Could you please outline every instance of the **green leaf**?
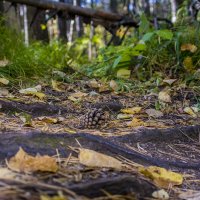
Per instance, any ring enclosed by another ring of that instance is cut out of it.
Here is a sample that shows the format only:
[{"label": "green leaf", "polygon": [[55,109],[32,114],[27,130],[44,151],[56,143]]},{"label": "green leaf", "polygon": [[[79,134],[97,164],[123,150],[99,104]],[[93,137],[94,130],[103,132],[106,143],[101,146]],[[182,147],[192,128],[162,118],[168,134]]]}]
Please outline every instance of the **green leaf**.
[{"label": "green leaf", "polygon": [[155,33],[156,32],[151,32],[147,33],[143,36],[141,40],[145,42],[149,41]]},{"label": "green leaf", "polygon": [[112,69],[115,69],[121,60],[122,58],[122,56],[118,56],[115,60],[112,66]]},{"label": "green leaf", "polygon": [[171,40],[173,36],[173,33],[169,30],[158,30],[154,32],[160,37],[164,39]]},{"label": "green leaf", "polygon": [[144,44],[137,44],[134,48],[134,50],[138,51],[142,51],[146,49],[146,45]]},{"label": "green leaf", "polygon": [[140,35],[144,33],[149,31],[149,26],[150,28],[149,24],[149,20],[148,22],[146,15],[145,17],[145,14],[142,14],[141,16],[141,20],[139,28],[139,33]]}]

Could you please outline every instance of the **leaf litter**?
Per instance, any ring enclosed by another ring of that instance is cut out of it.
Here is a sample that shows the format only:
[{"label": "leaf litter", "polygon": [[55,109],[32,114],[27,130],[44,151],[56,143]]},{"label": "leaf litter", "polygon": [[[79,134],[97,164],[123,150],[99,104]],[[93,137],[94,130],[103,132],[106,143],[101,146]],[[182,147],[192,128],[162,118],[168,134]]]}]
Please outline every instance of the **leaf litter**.
[{"label": "leaf litter", "polygon": [[[142,96],[133,91],[125,92],[120,93],[118,84],[114,80],[106,84],[93,80],[89,82],[80,81],[73,85],[71,84],[52,82],[52,87],[46,86],[41,86],[41,90],[31,91],[24,92],[18,91],[11,91],[18,101],[25,102],[31,106],[41,101],[47,104],[50,102],[60,107],[69,108],[70,112],[63,113],[58,109],[55,113],[50,115],[41,113],[39,116],[34,116],[34,113],[28,112],[32,119],[21,116],[27,112],[22,106],[18,111],[14,111],[12,114],[2,111],[0,117],[1,131],[26,132],[36,130],[54,134],[67,132],[73,134],[79,131],[86,131],[93,135],[109,138],[115,136],[123,136],[141,129],[145,127],[163,129],[179,126],[195,125],[199,124],[200,118],[199,112],[194,105],[196,105],[195,98],[190,98],[191,94],[196,95],[194,91],[180,89],[172,85],[176,84],[176,80],[165,80],[171,88],[162,90],[155,95],[153,94]],[[6,184],[13,184],[17,187],[14,195],[21,195],[20,190],[22,190],[26,184],[30,185],[35,178],[40,183],[34,185],[40,189],[43,188],[47,195],[37,194],[39,199],[52,198],[48,194],[49,189],[54,191],[54,197],[59,199],[67,199],[69,195],[78,198],[75,193],[66,189],[65,185],[73,182],[84,183],[93,178],[97,179],[101,177],[111,177],[121,174],[130,174],[135,173],[146,176],[147,171],[146,166],[142,167],[144,173],[141,174],[141,169],[136,165],[127,164],[127,160],[123,159],[118,160],[116,156],[110,154],[109,151],[107,155],[90,149],[79,148],[79,155],[64,158],[59,156],[59,154],[54,157],[37,155],[31,156],[21,149],[14,157],[8,159],[7,168],[2,165],[0,172],[8,178],[10,182]],[[187,157],[195,162],[200,159],[198,151],[199,147],[197,139],[194,141],[189,138],[189,142],[185,143],[184,139],[178,138],[177,140],[168,142],[160,140],[158,144],[156,141],[143,142],[138,146],[137,142],[127,142],[126,148],[133,147],[139,151],[144,148],[148,155],[159,158],[168,157],[168,159],[177,160],[183,160]],[[184,195],[182,188],[193,188],[194,191],[200,189],[200,183],[194,180],[200,178],[200,174],[194,170],[181,170],[173,169],[167,172],[165,168],[159,168],[153,167],[152,174],[147,176],[148,181],[152,181],[161,188],[166,188],[170,186],[171,190],[170,195],[176,195],[178,192],[180,197]],[[100,102],[105,104],[112,102],[123,104],[123,108],[113,112],[111,106],[107,108],[111,115],[110,119],[105,126],[97,130],[80,130],[77,124],[79,124],[82,116],[87,112],[92,109],[95,104]],[[155,190],[153,196],[167,195],[164,191]],[[27,173],[29,177],[31,172],[36,175],[31,179],[26,180],[23,173]],[[47,174],[47,178],[42,178],[41,170]],[[98,95],[89,95],[91,91],[95,91]],[[36,95],[37,91],[46,96],[40,96]],[[9,178],[7,170],[12,170]],[[176,177],[174,173],[178,173],[178,178],[174,180]],[[157,176],[154,177],[153,172],[157,172]],[[18,176],[24,177],[19,181]],[[186,145],[192,143],[193,149],[190,148],[191,145]],[[184,176],[185,172],[191,176]],[[24,124],[29,124],[32,126],[24,126]],[[59,88],[67,88],[66,91]],[[8,101],[5,97],[2,101]]]}]

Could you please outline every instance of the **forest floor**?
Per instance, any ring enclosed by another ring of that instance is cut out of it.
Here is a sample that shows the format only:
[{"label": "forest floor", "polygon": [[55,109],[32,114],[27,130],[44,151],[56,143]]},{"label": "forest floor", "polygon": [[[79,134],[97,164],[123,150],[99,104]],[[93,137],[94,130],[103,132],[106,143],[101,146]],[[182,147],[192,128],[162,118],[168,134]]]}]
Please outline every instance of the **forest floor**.
[{"label": "forest floor", "polygon": [[[164,89],[158,94],[141,95],[135,91],[123,92],[117,92],[109,87],[94,80],[79,80],[74,83],[63,83],[53,82],[52,86],[46,85],[41,85],[21,91],[11,88],[2,87],[0,91],[1,95],[0,103],[1,107],[0,120],[0,157],[1,161],[0,176],[0,199],[39,199],[45,200],[70,199],[152,199],[152,196],[163,199],[200,199],[200,175],[199,171],[200,165],[200,150],[199,133],[200,115],[197,109],[198,93],[191,89],[171,87],[169,93]],[[89,118],[95,118],[90,113],[94,111],[103,112],[106,116],[100,127],[88,128]],[[48,159],[42,155],[49,155]],[[156,105],[160,109],[155,109]]]}]

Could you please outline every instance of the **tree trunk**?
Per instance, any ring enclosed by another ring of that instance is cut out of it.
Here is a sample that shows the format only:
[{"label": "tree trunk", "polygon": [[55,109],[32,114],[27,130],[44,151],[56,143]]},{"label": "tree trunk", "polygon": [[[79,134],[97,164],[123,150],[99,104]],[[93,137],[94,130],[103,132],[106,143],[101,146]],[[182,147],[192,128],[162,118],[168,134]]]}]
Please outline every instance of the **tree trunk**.
[{"label": "tree trunk", "polygon": [[[66,19],[67,20],[65,16],[64,16],[62,11],[61,10],[58,14],[58,37],[63,40],[66,41],[67,41],[67,23]],[[64,4],[65,0],[59,0],[59,2],[63,2]]]},{"label": "tree trunk", "polygon": [[176,0],[170,0],[171,6],[171,19],[172,23],[175,23],[176,19],[176,15],[177,5]]},{"label": "tree trunk", "polygon": [[[84,31],[83,30],[83,22],[82,17],[78,16],[76,16],[75,19],[75,23],[77,35],[77,37],[81,37],[82,36]],[[81,6],[81,0],[75,0],[75,4],[73,5],[77,6]]]},{"label": "tree trunk", "polygon": [[34,7],[28,6],[27,8],[28,18],[29,26],[31,22],[32,23],[30,29],[30,38],[35,39],[33,40],[38,40],[46,42],[49,42],[49,40],[47,28],[45,29],[42,28],[42,25],[45,24],[46,24],[45,17],[45,10],[38,9]]}]

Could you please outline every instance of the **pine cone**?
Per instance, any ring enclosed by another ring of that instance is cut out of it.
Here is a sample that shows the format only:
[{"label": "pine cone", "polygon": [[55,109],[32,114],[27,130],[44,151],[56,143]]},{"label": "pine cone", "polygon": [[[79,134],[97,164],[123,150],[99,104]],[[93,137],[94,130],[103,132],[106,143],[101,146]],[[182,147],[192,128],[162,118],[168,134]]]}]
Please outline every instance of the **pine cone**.
[{"label": "pine cone", "polygon": [[87,128],[100,128],[104,123],[105,125],[106,119],[106,113],[102,110],[104,109],[93,109],[83,116],[83,118],[81,122],[82,127]]}]

